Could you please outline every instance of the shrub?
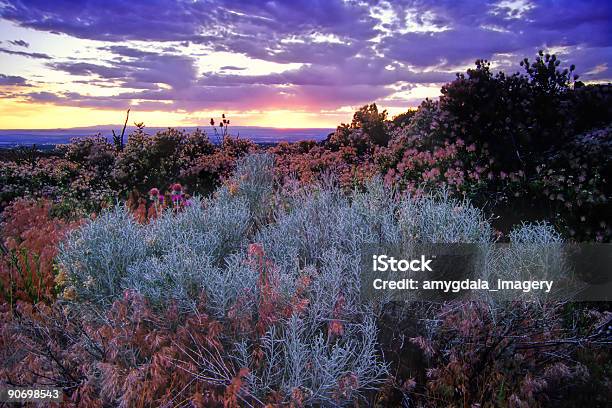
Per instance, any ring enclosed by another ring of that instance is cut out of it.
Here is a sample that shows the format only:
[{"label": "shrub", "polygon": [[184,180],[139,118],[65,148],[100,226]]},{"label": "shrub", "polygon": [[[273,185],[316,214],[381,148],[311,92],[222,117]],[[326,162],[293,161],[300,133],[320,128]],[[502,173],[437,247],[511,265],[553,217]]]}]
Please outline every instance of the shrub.
[{"label": "shrub", "polygon": [[257,154],[251,154],[238,159],[235,170],[232,177],[228,181],[227,186],[229,194],[239,197],[244,197],[247,203],[254,220],[258,224],[262,224],[268,221],[272,215],[273,205],[273,196],[275,184],[274,161],[274,156],[267,153],[261,153]]},{"label": "shrub", "polygon": [[11,200],[18,197],[39,198],[55,198],[61,195],[66,190],[77,171],[77,167],[75,164],[63,159],[36,158],[32,163],[0,162],[0,180],[2,203],[4,207],[9,204]]},{"label": "shrub", "polygon": [[115,148],[103,137],[99,135],[94,137],[78,138],[73,139],[69,144],[60,146],[60,150],[62,151],[64,158],[71,161],[85,166],[90,168],[94,168],[101,175],[106,174],[111,170],[115,160]]},{"label": "shrub", "polygon": [[[58,258],[76,292],[78,302],[89,301],[105,307],[127,290],[143,296],[155,310],[165,310],[176,305],[181,314],[197,312],[201,292],[205,294],[204,307],[243,336],[241,366],[249,369],[243,380],[256,398],[265,398],[270,388],[275,389],[283,400],[302,400],[306,404],[363,398],[363,392],[371,389],[384,376],[385,368],[378,359],[376,349],[376,330],[371,313],[358,305],[358,258],[345,265],[348,254],[341,258],[330,256],[320,260],[320,272],[282,262],[278,263],[263,250],[267,245],[252,244],[245,258],[244,251],[251,217],[245,197],[257,208],[268,199],[269,155],[245,158],[234,178],[241,183],[233,195],[223,186],[213,198],[202,201],[197,199],[178,213],[167,211],[148,224],[138,225],[121,206],[104,213],[71,236]],[[264,225],[271,242],[278,242],[285,230]],[[341,200],[339,190],[325,192],[329,200]],[[266,358],[253,360],[250,354],[258,349]],[[103,261],[116,259],[119,255],[127,262]],[[280,363],[288,359],[296,359],[292,364]],[[248,333],[258,333],[259,337],[251,337]],[[361,206],[368,201],[360,198]],[[354,210],[354,220],[360,215]]]},{"label": "shrub", "polygon": [[546,219],[575,239],[606,241],[610,239],[610,225],[597,215],[608,211],[609,192],[604,181],[609,170],[609,148],[607,127],[612,119],[610,107],[610,85],[587,86],[574,80],[573,67],[563,70],[555,56],[540,53],[534,63],[522,60],[525,72],[509,75],[492,73],[488,61],[477,61],[475,67],[442,88],[440,101],[425,100],[407,124],[399,127],[389,127],[390,140],[387,147],[377,149],[373,159],[384,174],[387,181],[411,192],[447,188],[451,194],[468,197],[480,206],[488,205],[488,211],[506,220],[496,226],[506,232],[519,220]]},{"label": "shrub", "polygon": [[332,174],[345,189],[349,191],[357,186],[362,186],[364,181],[372,177],[377,172],[369,154],[360,155],[354,146],[341,146],[336,150],[331,150],[323,146],[318,145],[313,142],[299,142],[291,144],[282,142],[268,151],[275,155],[276,171],[280,180],[285,184],[290,184],[295,180],[302,184],[314,184],[327,174]]},{"label": "shrub", "polygon": [[492,74],[489,61],[477,60],[475,69],[469,69],[466,74],[459,74],[457,80],[443,87],[440,108],[447,113],[446,122],[451,140],[461,138],[468,143],[488,144],[499,163],[507,170],[531,170],[545,151],[560,146],[574,135],[571,111],[567,105],[572,89],[573,81],[578,78],[573,73],[575,66],[562,70],[558,69],[560,63],[554,55],[545,54],[541,51],[532,64],[526,57],[521,63],[526,73],[507,75],[503,73]]},{"label": "shrub", "polygon": [[165,188],[169,187],[169,181],[178,179],[180,172],[194,160],[203,155],[212,153],[213,147],[204,132],[197,131],[190,135],[178,130],[170,129],[151,136],[146,134],[142,128],[138,128],[134,133],[130,134],[124,149],[118,155],[113,173],[114,177],[124,191],[129,191],[134,188],[139,191],[144,192],[153,186]]},{"label": "shrub", "polygon": [[443,191],[438,193],[431,193],[427,195],[413,198],[409,196],[401,202],[399,210],[399,224],[405,240],[426,243],[478,243],[489,244],[493,242],[493,232],[483,212],[474,206],[466,199],[458,200],[449,196],[447,192]]},{"label": "shrub", "polygon": [[58,303],[51,305],[20,305],[17,314],[1,326],[4,341],[3,353],[11,346],[17,351],[1,361],[0,382],[28,386],[40,386],[47,384],[62,387],[65,397],[64,403],[79,407],[172,405],[178,399],[189,401],[198,406],[223,405],[232,395],[225,395],[224,388],[232,383],[233,367],[228,365],[228,381],[211,382],[194,381],[191,371],[196,366],[190,363],[188,350],[198,348],[216,352],[221,347],[218,323],[202,314],[185,317],[154,312],[141,297],[129,294],[124,299],[114,302],[111,308],[100,316],[74,306]]},{"label": "shrub", "polygon": [[0,255],[0,302],[7,302],[12,306],[18,300],[35,303],[41,301],[52,302],[55,297],[55,285],[56,273],[54,259],[58,252],[58,246],[68,232],[77,226],[79,222],[71,222],[52,217],[52,204],[48,201],[37,201],[17,200],[3,212],[4,221],[2,225],[2,247],[6,249]]},{"label": "shrub", "polygon": [[121,289],[134,289],[149,299],[154,306],[167,306],[174,301],[180,308],[192,310],[202,291],[207,292],[207,299],[212,310],[227,311],[227,305],[246,288],[252,287],[256,280],[250,270],[244,267],[235,253],[246,245],[246,239],[251,220],[246,203],[240,199],[231,199],[225,195],[221,195],[214,199],[201,201],[197,196],[185,210],[177,214],[167,211],[159,218],[142,227],[143,235],[144,256],[139,259],[133,259],[121,284]]},{"label": "shrub", "polygon": [[[541,309],[529,302],[515,302],[501,310],[493,310],[489,305],[479,302],[446,305],[437,313],[435,329],[428,335],[410,339],[423,350],[428,364],[425,373],[425,398],[421,399],[416,392],[409,400],[418,400],[426,406],[437,406],[441,403],[471,405],[492,403],[517,407],[530,406],[538,407],[556,403],[564,392],[563,388],[570,384],[579,385],[587,380],[588,374],[584,365],[562,358],[571,354],[572,345],[546,345],[561,328],[560,309],[556,307]],[[560,357],[550,359],[543,350],[550,350]]]},{"label": "shrub", "polygon": [[105,175],[110,170],[84,166],[66,159],[60,158],[38,157],[32,163],[4,162],[0,162],[0,210],[16,198],[45,199],[57,202],[55,209],[64,208],[65,213],[70,214],[87,212],[97,210],[106,205],[111,197],[115,196],[112,180]]},{"label": "shrub", "polygon": [[223,138],[222,142],[219,148],[215,149],[212,154],[202,155],[196,158],[181,170],[180,177],[187,183],[193,187],[195,191],[203,194],[212,192],[220,185],[222,181],[230,176],[235,168],[236,160],[248,154],[256,151],[257,147],[252,141],[245,139],[241,139],[228,136]]},{"label": "shrub", "polygon": [[62,271],[67,277],[67,286],[81,298],[104,304],[111,304],[115,298],[122,295],[120,284],[125,277],[130,264],[144,258],[146,254],[146,247],[142,228],[126,210],[124,206],[116,207],[87,222],[79,229],[70,234],[67,240],[60,248],[58,259]]}]

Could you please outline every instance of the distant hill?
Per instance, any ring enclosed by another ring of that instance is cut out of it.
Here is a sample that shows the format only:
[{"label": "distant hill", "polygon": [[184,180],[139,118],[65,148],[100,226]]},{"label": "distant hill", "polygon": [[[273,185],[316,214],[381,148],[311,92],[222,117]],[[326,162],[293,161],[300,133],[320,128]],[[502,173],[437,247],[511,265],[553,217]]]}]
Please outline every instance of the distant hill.
[{"label": "distant hill", "polygon": [[[40,145],[53,145],[69,143],[72,138],[86,137],[100,134],[112,141],[112,130],[120,131],[122,126],[104,125],[63,129],[28,129],[0,130],[0,147],[4,147]],[[282,141],[292,142],[302,140],[315,140],[319,141],[325,139],[329,133],[335,129],[326,128],[283,129],[279,128],[242,126],[233,126],[229,128],[231,135],[252,140],[257,143],[276,143]],[[215,131],[210,125],[200,127],[175,127],[190,132],[199,129],[205,130],[211,140],[215,142]],[[167,129],[167,127],[146,127],[145,131],[152,134],[158,131]],[[133,131],[136,127],[127,127],[126,135]]]}]

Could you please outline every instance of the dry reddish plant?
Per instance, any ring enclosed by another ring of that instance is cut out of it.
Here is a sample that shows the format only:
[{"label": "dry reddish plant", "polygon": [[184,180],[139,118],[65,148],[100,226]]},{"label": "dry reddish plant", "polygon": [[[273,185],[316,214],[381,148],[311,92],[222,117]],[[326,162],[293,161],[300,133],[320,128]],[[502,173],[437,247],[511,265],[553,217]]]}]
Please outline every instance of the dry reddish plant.
[{"label": "dry reddish plant", "polygon": [[3,212],[4,221],[2,228],[3,244],[7,251],[0,257],[0,302],[7,302],[14,304],[17,299],[30,302],[49,301],[55,298],[55,284],[56,274],[54,268],[54,259],[58,251],[58,245],[68,232],[79,225],[79,221],[68,221],[52,216],[52,203],[48,201],[17,200]]},{"label": "dry reddish plant", "polygon": [[[563,304],[548,305],[543,308],[531,303],[515,302],[504,308],[495,309],[485,302],[452,302],[441,308],[431,320],[435,325],[433,332],[409,339],[423,354],[423,365],[413,372],[423,371],[419,383],[410,378],[405,383],[395,385],[412,401],[419,401],[425,406],[482,406],[541,407],[560,403],[569,390],[583,387],[590,375],[589,370],[580,360],[577,353],[580,346],[591,346],[591,355],[599,355],[606,347],[605,339],[596,333],[584,336],[569,332],[563,324]],[[587,327],[598,327],[610,317],[598,314],[595,324]]]},{"label": "dry reddish plant", "polygon": [[40,303],[35,305],[20,302],[15,313],[7,317],[7,323],[2,325],[1,337],[3,353],[19,349],[18,353],[5,355],[0,370],[0,383],[19,386],[48,385],[63,387],[67,405],[83,407],[110,405],[128,407],[175,406],[190,401],[196,406],[216,406],[237,407],[242,396],[243,379],[248,371],[234,367],[229,361],[215,360],[228,376],[208,379],[199,373],[199,359],[203,354],[220,356],[223,346],[222,325],[199,310],[188,316],[180,316],[171,308],[163,312],[154,312],[142,297],[127,291],[124,298],[115,302],[106,314],[98,316],[74,305],[66,305],[58,302],[50,306]]}]

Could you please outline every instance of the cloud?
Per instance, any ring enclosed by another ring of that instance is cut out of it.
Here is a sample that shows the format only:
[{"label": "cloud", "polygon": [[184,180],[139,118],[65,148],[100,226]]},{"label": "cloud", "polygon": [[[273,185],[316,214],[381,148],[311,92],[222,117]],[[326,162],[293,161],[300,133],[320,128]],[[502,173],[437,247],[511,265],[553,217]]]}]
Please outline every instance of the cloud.
[{"label": "cloud", "polygon": [[125,72],[116,66],[106,66],[83,62],[57,62],[55,63],[50,63],[48,66],[56,70],[65,72],[75,76],[88,76],[93,75],[108,79],[115,79],[125,77]]},{"label": "cloud", "polygon": [[[593,1],[577,2],[558,2],[548,1],[532,2],[516,0],[511,2],[503,1],[487,5],[477,1],[457,2],[444,1],[436,2],[415,2],[410,10],[418,15],[435,15],[437,23],[447,29],[437,32],[408,32],[387,36],[382,41],[381,51],[388,57],[416,66],[424,67],[437,65],[456,66],[472,62],[478,58],[492,59],[495,54],[506,53],[519,54],[518,58],[533,55],[536,49],[554,46],[608,46],[610,42],[609,22],[612,17],[612,8],[604,2]],[[602,59],[611,58],[605,52],[592,49]]]},{"label": "cloud", "polygon": [[30,44],[27,42],[23,40],[10,40],[9,43],[15,46],[23,47],[25,48],[29,48]]},{"label": "cloud", "polygon": [[43,92],[33,92],[26,94],[27,98],[34,102],[40,102],[44,103],[53,102],[61,102],[64,98],[61,96],[51,92],[41,91]]},{"label": "cloud", "polygon": [[38,53],[34,52],[34,53],[22,51],[16,51],[3,48],[0,47],[0,53],[5,53],[5,54],[21,56],[37,59],[52,59],[49,55],[42,53]]},{"label": "cloud", "polygon": [[0,9],[0,17],[37,30],[63,33],[79,38],[109,41],[141,40],[146,41],[203,41],[210,35],[233,31],[237,27],[241,27],[239,34],[255,37],[265,33],[295,33],[300,34],[322,29],[333,32],[343,37],[367,39],[372,37],[376,21],[368,15],[368,7],[366,3],[347,2],[336,0],[323,1],[297,0],[290,2],[270,2],[219,0],[154,2],[147,0],[132,0],[127,7],[123,0],[90,0],[86,7],[76,7],[69,1],[28,0],[7,2]]},{"label": "cloud", "polygon": [[31,86],[28,84],[26,79],[20,76],[13,76],[2,74],[0,74],[0,86]]},{"label": "cloud", "polygon": [[222,70],[239,71],[247,69],[245,67],[229,66],[223,66],[219,69]]},{"label": "cloud", "polygon": [[244,75],[220,73],[208,73],[197,84],[209,86],[243,86],[251,84],[272,85],[320,86],[344,86],[348,87],[357,85],[380,86],[387,86],[399,82],[427,83],[444,82],[453,79],[454,74],[446,72],[417,72],[401,66],[393,66],[391,60],[359,57],[353,57],[340,62],[327,65],[319,64],[309,64],[293,70],[288,70],[280,73],[261,75]]},{"label": "cloud", "polygon": [[189,86],[196,78],[195,60],[191,56],[149,52],[123,46],[104,47],[117,54],[119,57],[108,61],[104,61],[105,65],[86,62],[74,61],[55,62],[47,64],[51,68],[77,76],[92,76],[103,79],[117,81],[125,88],[157,88],[157,84],[161,83],[177,89]]}]

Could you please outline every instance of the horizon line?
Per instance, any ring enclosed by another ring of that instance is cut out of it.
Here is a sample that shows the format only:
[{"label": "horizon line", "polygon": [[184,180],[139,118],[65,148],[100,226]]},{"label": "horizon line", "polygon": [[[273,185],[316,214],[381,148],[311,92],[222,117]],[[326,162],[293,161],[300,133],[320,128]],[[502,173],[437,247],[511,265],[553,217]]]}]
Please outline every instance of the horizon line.
[{"label": "horizon line", "polygon": [[[99,125],[66,127],[54,127],[44,128],[40,127],[32,128],[0,128],[0,131],[16,131],[23,130],[21,131],[46,130],[50,131],[53,130],[76,130],[80,129],[87,130],[91,130],[94,128],[107,128],[116,127],[123,128],[123,124],[107,124],[103,125]],[[333,127],[287,127],[265,126],[237,125],[227,127],[229,131],[232,128],[245,128],[245,127],[257,129],[266,129],[289,130],[303,130],[307,129],[318,130],[327,130],[336,128],[340,125]],[[162,128],[169,128],[173,129],[182,128],[211,128],[215,127],[219,128],[218,126],[204,125],[185,125],[163,126],[145,126],[144,129],[151,128],[157,129]],[[127,128],[135,128],[135,125],[128,125]]]}]

